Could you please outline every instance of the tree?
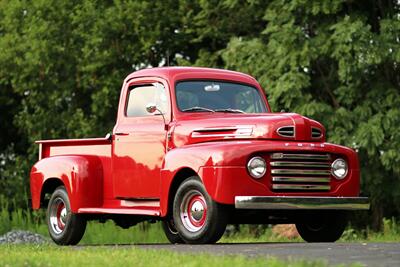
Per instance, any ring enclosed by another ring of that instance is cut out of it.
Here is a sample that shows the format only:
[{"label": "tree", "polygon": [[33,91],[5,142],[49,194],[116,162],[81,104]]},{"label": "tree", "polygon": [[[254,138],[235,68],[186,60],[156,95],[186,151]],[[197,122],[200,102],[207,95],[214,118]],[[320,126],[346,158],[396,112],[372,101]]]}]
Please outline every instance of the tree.
[{"label": "tree", "polygon": [[227,67],[247,72],[257,77],[264,87],[275,110],[286,109],[309,116],[324,123],[327,129],[329,141],[353,147],[358,151],[360,159],[364,194],[370,195],[372,200],[372,216],[375,229],[380,227],[383,215],[399,215],[400,185],[400,65],[400,4],[395,1],[365,1],[361,3],[337,0],[333,1],[272,1],[266,9],[265,18],[267,25],[260,37],[252,38],[237,37],[232,39],[222,54]]},{"label": "tree", "polygon": [[283,109],[297,112],[323,122],[327,129],[329,141],[353,147],[358,150],[362,169],[363,193],[371,196],[373,201],[373,215],[375,227],[379,228],[382,216],[400,216],[400,130],[400,70],[400,8],[397,0],[368,0],[363,2],[338,0],[327,1],[319,0],[310,1],[222,0],[168,0],[164,1],[124,0],[105,1],[0,0],[0,122],[3,130],[0,134],[0,194],[8,198],[23,199],[28,189],[28,175],[30,167],[37,159],[37,147],[33,141],[40,139],[101,136],[111,131],[114,124],[121,82],[129,72],[145,67],[171,65],[193,65],[234,69],[254,75],[263,86],[275,111]]},{"label": "tree", "polygon": [[[246,9],[241,10],[242,6],[236,1],[172,1],[65,1],[44,0],[34,1],[18,1],[0,0],[0,99],[1,107],[5,112],[1,114],[2,125],[9,130],[1,133],[0,149],[4,164],[0,166],[1,170],[0,179],[1,193],[9,199],[13,197],[20,199],[28,190],[28,179],[30,166],[37,160],[37,147],[33,142],[40,139],[89,137],[103,135],[111,131],[115,121],[116,111],[121,83],[128,73],[141,68],[154,66],[175,65],[181,60],[192,64],[201,58],[200,62],[205,63],[208,59],[207,54],[221,50],[234,34],[238,26],[246,22],[246,31],[252,27],[252,21],[262,21],[261,14],[239,21],[236,17],[257,11],[259,4],[248,4]],[[222,24],[216,24],[210,32],[209,25],[218,21]],[[224,31],[223,38],[218,38],[218,30]],[[217,40],[214,45],[209,45],[213,38]],[[216,65],[213,60],[206,65]],[[223,61],[217,55],[219,64]]]},{"label": "tree", "polygon": [[51,0],[31,1],[14,1],[2,0],[0,4],[0,99],[2,107],[6,112],[2,114],[6,119],[1,123],[10,130],[1,133],[1,154],[4,164],[0,164],[1,172],[0,177],[1,193],[8,199],[13,198],[20,199],[28,190],[29,169],[37,159],[37,147],[34,140],[57,138],[74,138],[104,135],[111,130],[115,119],[120,87],[125,76],[134,70],[148,66],[159,66],[168,53],[174,54],[185,48],[181,35],[175,31],[179,26],[177,13],[177,3],[173,1],[83,1],[55,1]]}]

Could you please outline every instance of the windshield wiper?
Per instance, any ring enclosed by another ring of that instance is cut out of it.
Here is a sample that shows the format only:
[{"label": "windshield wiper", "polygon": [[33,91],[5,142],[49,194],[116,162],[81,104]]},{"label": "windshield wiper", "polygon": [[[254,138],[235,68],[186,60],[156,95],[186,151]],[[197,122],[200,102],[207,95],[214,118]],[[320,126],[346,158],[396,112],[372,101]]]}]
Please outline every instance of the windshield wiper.
[{"label": "windshield wiper", "polygon": [[234,109],[229,108],[225,109],[216,109],[213,111],[218,112],[234,113],[245,113],[245,112],[239,109]]},{"label": "windshield wiper", "polygon": [[208,112],[215,112],[214,110],[203,107],[198,106],[194,106],[196,107],[193,107],[182,110],[184,112],[189,111],[193,111]]}]

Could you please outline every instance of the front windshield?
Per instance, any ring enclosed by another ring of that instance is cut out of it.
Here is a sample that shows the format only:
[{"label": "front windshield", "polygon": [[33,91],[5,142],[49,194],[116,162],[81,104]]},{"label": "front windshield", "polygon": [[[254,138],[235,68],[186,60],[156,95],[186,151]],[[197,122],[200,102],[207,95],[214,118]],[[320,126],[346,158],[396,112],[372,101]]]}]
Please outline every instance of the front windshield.
[{"label": "front windshield", "polygon": [[263,113],[268,112],[264,102],[256,88],[246,85],[228,82],[212,81],[183,81],[176,84],[176,92],[177,104],[180,111],[187,112],[218,112],[241,113]]}]

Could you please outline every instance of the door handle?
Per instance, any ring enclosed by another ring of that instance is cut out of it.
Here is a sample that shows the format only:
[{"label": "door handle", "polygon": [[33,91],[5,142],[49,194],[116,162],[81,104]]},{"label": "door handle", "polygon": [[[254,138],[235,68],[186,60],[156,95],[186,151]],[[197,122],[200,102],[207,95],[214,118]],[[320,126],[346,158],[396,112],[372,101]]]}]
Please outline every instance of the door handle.
[{"label": "door handle", "polygon": [[128,136],[129,134],[130,133],[118,132],[116,133],[115,134],[115,135],[122,136]]}]

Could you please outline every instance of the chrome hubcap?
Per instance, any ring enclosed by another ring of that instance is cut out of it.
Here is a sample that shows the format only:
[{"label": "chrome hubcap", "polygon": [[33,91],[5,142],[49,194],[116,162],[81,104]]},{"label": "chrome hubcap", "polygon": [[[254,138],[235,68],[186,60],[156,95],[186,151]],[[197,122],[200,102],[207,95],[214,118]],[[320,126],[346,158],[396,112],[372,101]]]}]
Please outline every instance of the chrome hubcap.
[{"label": "chrome hubcap", "polygon": [[180,214],[181,220],[186,229],[191,232],[196,232],[200,230],[204,227],[206,221],[207,211],[207,207],[205,199],[201,192],[197,190],[189,190],[183,197],[182,202],[180,208]]},{"label": "chrome hubcap", "polygon": [[191,216],[197,221],[201,220],[204,214],[204,208],[203,204],[199,201],[195,201],[192,206],[191,209]]},{"label": "chrome hubcap", "polygon": [[57,198],[51,203],[49,215],[50,219],[50,225],[51,229],[54,233],[58,235],[62,233],[64,231],[66,223],[67,223],[68,212],[66,206],[62,198]]},{"label": "chrome hubcap", "polygon": [[61,211],[60,214],[60,221],[64,226],[66,223],[67,211],[65,206],[64,206]]}]

